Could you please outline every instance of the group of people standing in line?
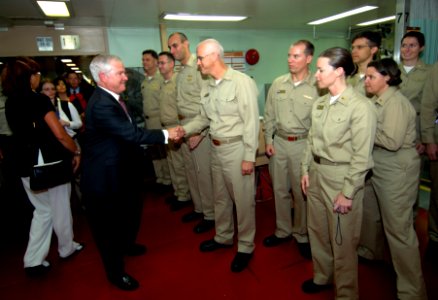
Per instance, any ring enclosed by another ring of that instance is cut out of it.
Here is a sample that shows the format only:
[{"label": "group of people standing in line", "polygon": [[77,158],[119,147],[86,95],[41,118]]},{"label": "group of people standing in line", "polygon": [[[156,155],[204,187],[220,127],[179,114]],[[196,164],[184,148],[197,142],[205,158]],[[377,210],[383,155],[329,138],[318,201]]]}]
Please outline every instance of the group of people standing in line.
[{"label": "group of people standing in line", "polygon": [[[435,132],[438,104],[438,63],[431,68],[421,61],[420,54],[424,47],[424,35],[418,32],[408,32],[401,40],[401,64],[389,58],[379,59],[380,33],[365,31],[353,38],[351,50],[335,47],[323,51],[318,57],[314,75],[309,69],[315,50],[311,42],[304,40],[295,41],[288,50],[289,73],[275,79],[267,95],[264,116],[264,136],[273,186],[276,211],[276,230],[262,241],[265,247],[274,247],[294,239],[302,257],[313,260],[314,277],[302,283],[303,293],[316,293],[334,287],[336,299],[355,299],[359,298],[358,275],[358,255],[366,259],[383,259],[386,240],[397,277],[397,298],[402,299],[427,299],[414,223],[414,208],[417,203],[422,154],[427,154],[431,168],[432,190],[429,226],[430,230],[429,253],[435,263],[438,242],[436,184],[438,137]],[[8,98],[6,113],[10,127],[20,143],[21,158],[27,158],[29,133],[35,119],[45,122],[45,137],[73,159],[75,168],[81,163],[81,191],[91,230],[102,259],[108,280],[122,290],[136,290],[140,284],[124,270],[123,256],[143,255],[146,247],[136,243],[142,208],[141,188],[143,176],[138,161],[142,159],[141,144],[163,144],[152,160],[158,184],[173,187],[175,194],[168,201],[173,212],[193,203],[194,210],[182,217],[183,222],[199,221],[193,230],[200,234],[215,228],[214,238],[200,243],[200,251],[209,252],[232,246],[237,225],[237,252],[231,264],[231,271],[240,272],[247,268],[253,256],[255,235],[254,166],[258,144],[259,120],[257,85],[250,77],[227,66],[224,61],[224,49],[217,40],[207,39],[197,45],[196,55],[191,53],[188,39],[182,32],[170,34],[168,41],[169,52],[143,51],[142,56],[145,78],[141,85],[142,105],[145,128],[140,128],[128,110],[130,99],[121,99],[129,82],[123,62],[115,55],[99,55],[93,59],[89,68],[97,85],[84,110],[71,113],[72,118],[66,118],[60,105],[67,97],[63,80],[43,84],[43,91],[53,102],[35,92],[40,76],[38,66],[30,60],[21,59],[8,66],[2,78],[3,92]],[[47,217],[57,202],[49,196],[53,189],[46,191],[49,201],[41,207],[40,193],[25,189],[35,209],[25,264],[26,272],[38,274],[48,269],[47,255],[52,227],[61,238],[55,220]],[[83,245],[73,241],[70,210],[66,202],[63,208],[64,227],[70,232],[63,249],[59,248],[60,257],[68,257],[82,250]],[[29,162],[23,159],[21,175],[24,186],[28,186]],[[79,144],[70,137],[79,126],[81,120],[85,126]],[[42,239],[32,231],[50,235],[44,239],[44,249],[31,244],[31,240]],[[181,62],[180,71],[174,72],[175,61]],[[55,87],[60,99],[53,98]]]}]

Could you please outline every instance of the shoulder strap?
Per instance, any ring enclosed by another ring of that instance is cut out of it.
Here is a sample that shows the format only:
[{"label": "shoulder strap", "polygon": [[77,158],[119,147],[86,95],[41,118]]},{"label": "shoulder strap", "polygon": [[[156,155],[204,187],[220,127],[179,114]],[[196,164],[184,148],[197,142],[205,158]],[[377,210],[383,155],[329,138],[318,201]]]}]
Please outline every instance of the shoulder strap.
[{"label": "shoulder strap", "polygon": [[67,101],[59,100],[63,111],[69,119],[71,122],[72,118],[71,114],[68,104],[70,103]]}]

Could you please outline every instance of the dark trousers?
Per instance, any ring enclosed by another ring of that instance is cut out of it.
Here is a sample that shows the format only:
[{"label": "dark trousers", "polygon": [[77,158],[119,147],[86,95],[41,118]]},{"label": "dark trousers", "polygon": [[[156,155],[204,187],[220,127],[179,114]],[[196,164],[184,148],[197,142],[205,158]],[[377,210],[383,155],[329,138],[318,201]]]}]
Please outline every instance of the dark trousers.
[{"label": "dark trousers", "polygon": [[84,193],[83,198],[85,203],[89,223],[92,234],[100,254],[107,276],[118,276],[124,273],[124,255],[128,247],[132,246],[135,242],[140,227],[143,202],[139,193],[127,192],[125,193],[116,193],[112,195],[98,195],[90,193]]}]

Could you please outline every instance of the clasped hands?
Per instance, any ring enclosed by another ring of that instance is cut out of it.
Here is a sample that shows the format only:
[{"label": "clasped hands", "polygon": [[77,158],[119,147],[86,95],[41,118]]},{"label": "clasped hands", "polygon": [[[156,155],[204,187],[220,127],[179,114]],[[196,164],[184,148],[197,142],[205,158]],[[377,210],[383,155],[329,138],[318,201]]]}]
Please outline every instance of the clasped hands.
[{"label": "clasped hands", "polygon": [[183,127],[178,125],[178,126],[171,128],[167,129],[168,133],[168,138],[173,141],[176,142],[177,142],[184,137],[185,133],[185,131]]}]

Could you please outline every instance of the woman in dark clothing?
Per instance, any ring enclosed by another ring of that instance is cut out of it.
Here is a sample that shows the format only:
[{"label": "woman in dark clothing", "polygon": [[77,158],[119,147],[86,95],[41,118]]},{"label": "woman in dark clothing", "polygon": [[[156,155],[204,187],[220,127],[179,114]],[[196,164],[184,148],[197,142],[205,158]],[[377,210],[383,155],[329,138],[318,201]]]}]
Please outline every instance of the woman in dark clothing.
[{"label": "woman in dark clothing", "polygon": [[[73,241],[72,219],[69,198],[65,196],[70,194],[71,186],[69,182],[41,191],[33,191],[30,187],[30,173],[38,152],[38,164],[42,163],[55,162],[61,160],[72,160],[73,172],[78,168],[80,161],[80,152],[78,147],[66,132],[58,120],[49,98],[34,91],[39,85],[41,76],[38,64],[29,58],[18,58],[7,65],[2,80],[4,93],[8,98],[6,102],[6,114],[7,120],[16,140],[16,152],[19,158],[18,171],[29,199],[35,209],[33,215],[27,248],[24,258],[24,267],[27,275],[40,275],[46,273],[51,264],[45,260],[49,251],[52,232],[54,230],[58,239],[58,251],[61,258],[67,258],[81,250],[84,246]],[[39,151],[37,151],[35,145],[39,145]]]}]

